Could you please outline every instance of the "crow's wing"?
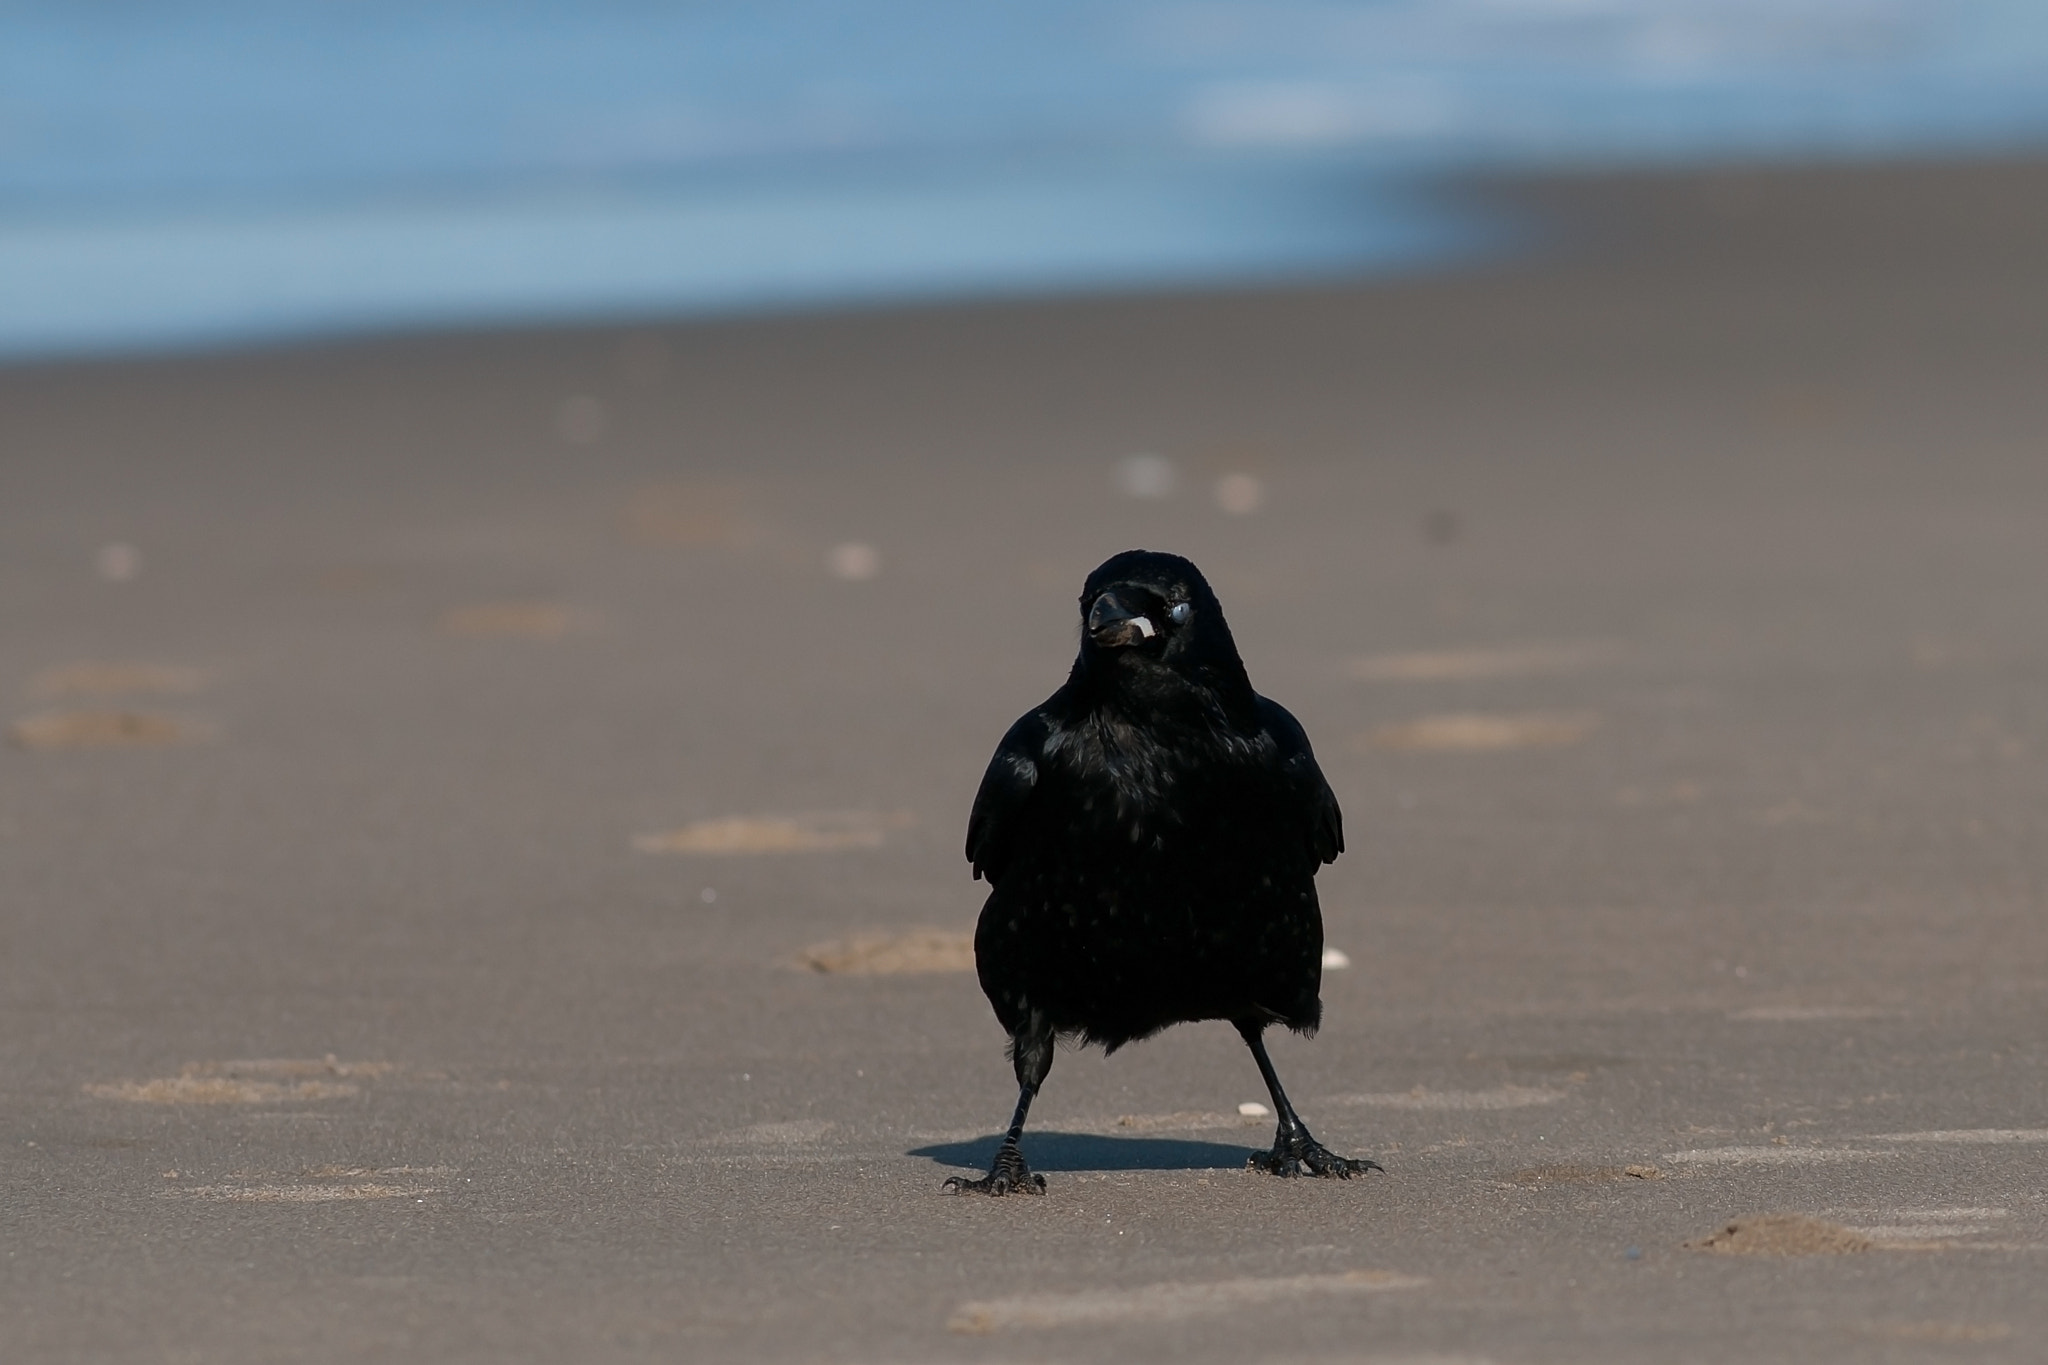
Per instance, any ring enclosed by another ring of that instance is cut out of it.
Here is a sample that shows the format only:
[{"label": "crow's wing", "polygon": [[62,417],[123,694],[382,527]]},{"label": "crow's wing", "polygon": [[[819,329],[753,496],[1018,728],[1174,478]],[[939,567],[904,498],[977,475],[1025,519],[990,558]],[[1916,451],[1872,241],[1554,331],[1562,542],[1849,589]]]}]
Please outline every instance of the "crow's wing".
[{"label": "crow's wing", "polygon": [[1034,710],[1016,721],[1005,734],[987,768],[970,812],[965,851],[977,879],[986,877],[992,884],[1010,859],[1021,816],[1039,781],[1040,764],[1053,726],[1042,710]]},{"label": "crow's wing", "polygon": [[1344,849],[1341,814],[1337,800],[1317,764],[1304,728],[1281,704],[1261,696],[1257,698],[1259,723],[1275,743],[1276,756],[1287,790],[1295,795],[1309,846],[1320,863],[1332,863]]}]

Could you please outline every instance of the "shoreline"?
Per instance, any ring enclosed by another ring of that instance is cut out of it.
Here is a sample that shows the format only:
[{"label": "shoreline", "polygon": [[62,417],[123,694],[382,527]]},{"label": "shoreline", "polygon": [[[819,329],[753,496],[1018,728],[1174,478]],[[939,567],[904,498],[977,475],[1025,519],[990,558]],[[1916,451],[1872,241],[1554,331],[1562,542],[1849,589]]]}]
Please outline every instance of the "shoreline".
[{"label": "shoreline", "polygon": [[[1612,167],[1534,175],[1517,172],[1436,174],[1396,178],[1409,213],[1444,238],[1433,245],[1421,239],[1387,257],[1384,268],[1349,269],[1307,262],[1249,270],[1234,279],[1039,289],[1024,281],[985,292],[933,284],[899,297],[770,300],[726,307],[564,310],[558,315],[490,322],[289,325],[269,336],[107,344],[99,350],[0,354],[0,374],[73,365],[142,363],[433,342],[457,345],[495,337],[887,319],[932,315],[1145,304],[1173,300],[1345,292],[1503,270],[1523,271],[1614,242],[1616,213],[1649,213],[1658,239],[1652,249],[1696,235],[1700,223],[1732,224],[1755,215],[1761,196],[1809,195],[1816,187],[1834,186],[1828,193],[1877,193],[1879,213],[1896,213],[1903,207],[1881,187],[1911,182],[1981,195],[1991,183],[2027,181],[2048,164],[2048,153],[1994,153],[1949,158],[1800,161],[1740,160],[1671,167]],[[1691,229],[1676,219],[1689,210],[1700,216]],[[1964,204],[1954,217],[1974,216]]]}]

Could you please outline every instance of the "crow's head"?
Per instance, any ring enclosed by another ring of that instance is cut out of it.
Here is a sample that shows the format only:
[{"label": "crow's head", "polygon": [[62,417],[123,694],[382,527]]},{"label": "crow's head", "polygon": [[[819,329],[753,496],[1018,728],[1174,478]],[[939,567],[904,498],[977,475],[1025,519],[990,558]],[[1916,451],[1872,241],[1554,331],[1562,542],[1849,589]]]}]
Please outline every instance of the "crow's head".
[{"label": "crow's head", "polygon": [[1110,558],[1089,576],[1080,598],[1083,664],[1119,664],[1145,671],[1162,668],[1211,685],[1225,684],[1244,675],[1234,642],[1215,595],[1197,567],[1187,559],[1170,554],[1131,549]]}]

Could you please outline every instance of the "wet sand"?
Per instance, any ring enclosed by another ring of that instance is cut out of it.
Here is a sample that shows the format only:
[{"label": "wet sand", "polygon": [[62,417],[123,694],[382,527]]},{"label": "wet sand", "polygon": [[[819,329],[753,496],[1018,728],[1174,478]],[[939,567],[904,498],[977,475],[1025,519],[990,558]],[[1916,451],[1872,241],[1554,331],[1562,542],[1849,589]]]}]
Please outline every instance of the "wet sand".
[{"label": "wet sand", "polygon": [[[1604,179],[1493,190],[1553,226],[1553,251],[1460,273],[1347,287],[409,340],[0,372],[0,1096],[0,1354],[11,1360],[1503,1361],[2037,1359],[2048,1341],[2048,1055],[2048,167],[1994,164]],[[1064,676],[1085,571],[1133,543],[1192,554],[1219,588],[1255,680],[1304,719],[1344,806],[1352,851],[1322,877],[1333,968],[1322,1035],[1278,1042],[1275,1060],[1319,1137],[1389,1168],[1353,1184],[1281,1183],[1242,1169],[1270,1130],[1236,1112],[1261,1086],[1229,1029],[1186,1027],[1116,1055],[1062,1052],[1026,1140],[1047,1199],[948,1199],[942,1178],[985,1161],[1012,1099],[1001,1039],[959,948],[980,901],[958,850],[967,801],[1002,727]]]}]

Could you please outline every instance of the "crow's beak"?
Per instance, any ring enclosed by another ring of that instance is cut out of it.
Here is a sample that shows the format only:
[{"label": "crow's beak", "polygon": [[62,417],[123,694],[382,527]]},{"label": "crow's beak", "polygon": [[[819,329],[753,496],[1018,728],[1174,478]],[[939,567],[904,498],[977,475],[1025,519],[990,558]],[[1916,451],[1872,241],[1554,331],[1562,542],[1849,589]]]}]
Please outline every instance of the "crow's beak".
[{"label": "crow's beak", "polygon": [[1093,604],[1087,617],[1087,628],[1090,638],[1095,644],[1105,647],[1124,647],[1150,639],[1158,635],[1158,628],[1148,616],[1134,612],[1112,592],[1104,592]]}]

